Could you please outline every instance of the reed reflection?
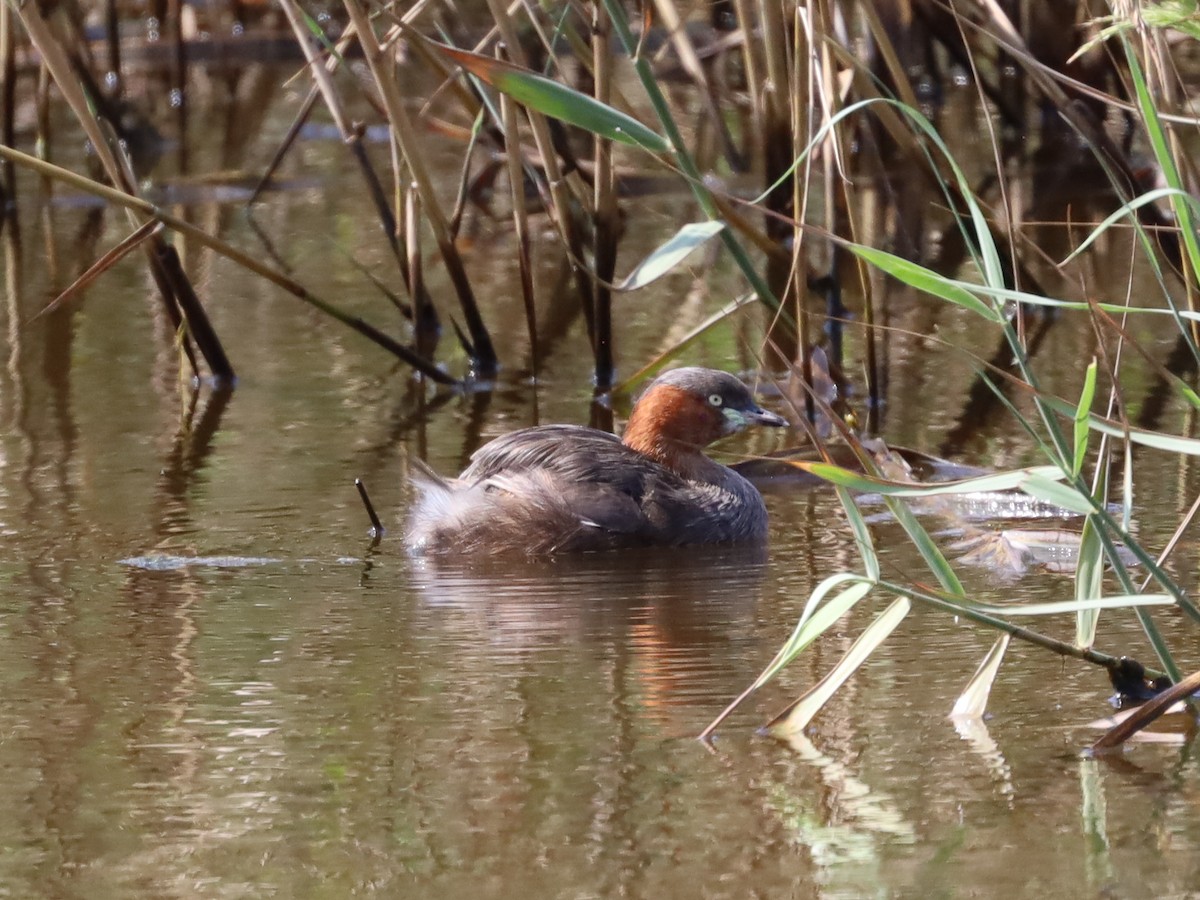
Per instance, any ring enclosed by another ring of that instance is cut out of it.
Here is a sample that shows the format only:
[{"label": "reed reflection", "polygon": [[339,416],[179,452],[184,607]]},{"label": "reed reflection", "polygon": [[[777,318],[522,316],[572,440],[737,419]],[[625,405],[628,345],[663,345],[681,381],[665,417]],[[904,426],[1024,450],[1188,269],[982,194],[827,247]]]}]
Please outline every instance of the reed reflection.
[{"label": "reed reflection", "polygon": [[[764,547],[706,547],[702,549],[646,550],[591,554],[551,560],[481,558],[459,563],[433,559],[414,560],[412,578],[436,625],[463,651],[463,675],[469,675],[501,659],[520,660],[566,647],[610,653],[637,694],[637,706],[662,722],[670,708],[693,707],[697,720],[710,713],[715,703],[758,671],[749,628],[761,596],[767,556]],[[736,645],[745,642],[747,651],[739,653]]]}]

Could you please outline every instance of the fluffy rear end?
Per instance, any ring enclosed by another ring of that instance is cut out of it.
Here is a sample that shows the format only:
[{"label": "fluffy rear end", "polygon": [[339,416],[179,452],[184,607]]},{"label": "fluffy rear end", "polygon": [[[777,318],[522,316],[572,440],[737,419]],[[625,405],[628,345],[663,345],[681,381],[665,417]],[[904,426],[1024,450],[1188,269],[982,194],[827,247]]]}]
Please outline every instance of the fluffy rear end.
[{"label": "fluffy rear end", "polygon": [[411,552],[422,554],[522,554],[539,556],[562,552],[605,549],[620,544],[619,537],[596,523],[581,517],[572,500],[552,478],[541,472],[526,472],[493,477],[472,485],[424,477],[413,479],[421,495],[411,515],[406,543]]}]

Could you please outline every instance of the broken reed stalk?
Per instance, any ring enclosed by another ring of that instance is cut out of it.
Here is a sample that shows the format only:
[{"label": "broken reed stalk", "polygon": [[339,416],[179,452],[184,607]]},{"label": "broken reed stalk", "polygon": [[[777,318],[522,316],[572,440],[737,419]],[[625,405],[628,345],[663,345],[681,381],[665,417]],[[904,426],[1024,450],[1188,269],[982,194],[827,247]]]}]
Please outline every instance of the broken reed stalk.
[{"label": "broken reed stalk", "polygon": [[206,232],[194,225],[140,198],[93,181],[75,173],[0,144],[0,157],[33,170],[44,176],[62,181],[113,204],[152,217],[174,231],[178,232],[248,270],[270,281],[312,307],[351,328],[400,359],[436,383],[457,386],[459,381],[419,355],[361,319],[343,312],[285,274],[265,264],[255,257]]},{"label": "broken reed stalk", "polygon": [[[75,114],[116,191],[132,199],[136,198],[136,190],[110,145],[72,66],[67,54],[50,23],[43,18],[36,3],[24,3],[17,8],[28,35],[41,56],[43,63]],[[187,325],[187,331],[196,342],[214,378],[219,382],[233,384],[235,374],[205,313],[189,284],[183,289],[179,280],[188,281],[181,269],[171,273],[164,269],[166,244],[161,235],[152,235],[145,247],[168,314],[175,322],[181,311]],[[141,223],[130,205],[121,204],[133,227],[140,227]],[[66,15],[60,7],[54,14],[59,17]],[[187,296],[181,298],[177,290],[182,290]],[[194,358],[188,353],[194,367]]]},{"label": "broken reed stalk", "polygon": [[1195,672],[1180,681],[1137,708],[1130,716],[1113,727],[1092,744],[1090,750],[1094,753],[1102,753],[1118,748],[1135,734],[1145,728],[1168,711],[1176,703],[1189,699],[1200,689],[1200,672]]},{"label": "broken reed stalk", "polygon": [[365,485],[362,480],[356,478],[354,483],[361,500],[363,504],[371,524],[371,537],[376,540],[380,538],[385,534],[385,530],[373,505],[370,499]]},{"label": "broken reed stalk", "polygon": [[128,254],[138,248],[149,238],[163,229],[162,223],[153,219],[149,219],[131,234],[103,255],[53,300],[26,321],[26,325],[41,317],[52,313],[88,287],[101,275],[109,270]]},{"label": "broken reed stalk", "polygon": [[[593,349],[595,372],[595,389],[608,392],[614,382],[614,361],[612,341],[612,292],[609,286],[615,273],[620,224],[615,190],[611,140],[596,134],[594,139],[595,163],[593,190],[594,215],[593,228],[593,264],[597,279],[594,289],[594,322]],[[597,101],[606,105],[610,103],[612,78],[611,28],[603,4],[593,4],[592,43],[594,94]]]},{"label": "broken reed stalk", "polygon": [[526,180],[522,157],[518,114],[515,101],[507,94],[500,94],[502,125],[505,145],[508,149],[505,158],[510,189],[515,239],[517,243],[517,257],[527,329],[529,335],[531,368],[535,381],[540,371],[540,352],[538,338],[535,291],[532,268],[531,247],[525,193]]},{"label": "broken reed stalk", "polygon": [[377,88],[383,100],[393,138],[397,144],[415,183],[427,221],[432,230],[448,274],[457,294],[472,345],[472,368],[475,374],[485,378],[491,378],[497,371],[498,361],[490,335],[483,320],[461,257],[449,234],[448,224],[424,162],[424,156],[414,127],[402,102],[391,59],[385,57],[366,12],[358,0],[343,0],[357,33]]}]

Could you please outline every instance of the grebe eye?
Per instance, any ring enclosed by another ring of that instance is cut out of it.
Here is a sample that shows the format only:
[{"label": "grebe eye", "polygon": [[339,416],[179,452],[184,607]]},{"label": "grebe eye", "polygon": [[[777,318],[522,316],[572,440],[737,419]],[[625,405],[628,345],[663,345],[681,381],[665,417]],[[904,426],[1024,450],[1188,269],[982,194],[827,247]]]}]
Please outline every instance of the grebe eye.
[{"label": "grebe eye", "polygon": [[715,407],[720,407],[723,403],[723,399],[720,394],[714,393],[709,396],[709,403]]}]

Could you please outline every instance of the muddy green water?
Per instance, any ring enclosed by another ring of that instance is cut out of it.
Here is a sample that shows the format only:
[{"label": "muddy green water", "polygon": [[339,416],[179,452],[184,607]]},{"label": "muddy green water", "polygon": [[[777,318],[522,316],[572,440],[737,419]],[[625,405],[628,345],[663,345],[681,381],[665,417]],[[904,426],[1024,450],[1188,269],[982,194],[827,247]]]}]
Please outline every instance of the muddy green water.
[{"label": "muddy green water", "polygon": [[[962,736],[945,716],[992,637],[943,615],[917,610],[794,744],[758,735],[757,726],[831,667],[884,602],[867,602],[723,726],[711,750],[693,738],[770,660],[820,579],[857,563],[850,534],[829,492],[783,488],[769,493],[773,537],[767,554],[701,551],[453,567],[408,559],[396,538],[412,497],[404,473],[413,454],[450,473],[481,440],[536,421],[590,421],[587,341],[579,321],[564,326],[536,389],[523,380],[437,405],[379,350],[224,261],[185,246],[187,260],[242,380],[224,408],[205,390],[191,416],[149,280],[136,256],[105,277],[83,302],[38,320],[32,315],[90,259],[86,213],[23,177],[20,238],[6,230],[0,408],[0,897],[539,897],[1188,896],[1200,890],[1200,759],[1192,747],[1140,745],[1113,759],[1083,758],[1109,689],[1101,673],[1017,646],[1009,653],[983,727]],[[289,173],[320,180],[269,198],[259,217],[305,285],[385,325],[394,316],[339,248],[394,280],[387,253],[337,142],[306,141]],[[987,355],[994,344],[973,322],[936,304],[898,296],[890,321],[901,327],[883,353],[890,386],[883,432],[894,442],[936,451],[964,408],[972,364],[923,335],[939,332]],[[628,373],[675,327],[702,319],[729,299],[737,280],[722,261],[698,290],[687,275],[619,301],[618,360]],[[481,222],[469,257],[510,372],[522,365],[524,327],[506,226]],[[1157,550],[1200,485],[1191,464],[1149,454],[1138,457],[1139,534]],[[1038,355],[1048,387],[1072,397],[1092,345],[1090,327],[1058,325]],[[1036,459],[1023,432],[1002,416],[972,429],[959,459],[1002,467]],[[986,600],[1068,599],[1070,580],[1038,572],[1014,581],[967,569],[969,587]],[[752,314],[693,349],[689,360],[739,370],[747,365],[758,321]],[[889,578],[930,581],[894,524],[873,525]],[[260,247],[233,209],[199,205],[188,214],[241,246]],[[1149,658],[1129,614],[1106,615],[1100,646]],[[372,548],[352,480],[364,478],[392,533]],[[1194,635],[1170,613],[1156,614],[1187,665],[1198,662]],[[1196,543],[1189,533],[1171,568],[1185,586],[1195,586]],[[1091,278],[1123,287],[1120,251],[1091,262]],[[724,447],[729,457],[781,447],[779,435],[758,435]],[[265,159],[290,110],[284,108],[250,156]],[[99,224],[106,247],[127,231],[111,213]],[[1162,427],[1190,429],[1184,410],[1168,403]],[[678,199],[663,199],[662,224],[688,212]],[[1134,405],[1144,402],[1149,374],[1129,384]],[[1143,328],[1146,345],[1165,354],[1166,338]],[[448,297],[439,269],[430,264],[434,295]],[[538,277],[548,293],[556,270],[545,262]]]}]

